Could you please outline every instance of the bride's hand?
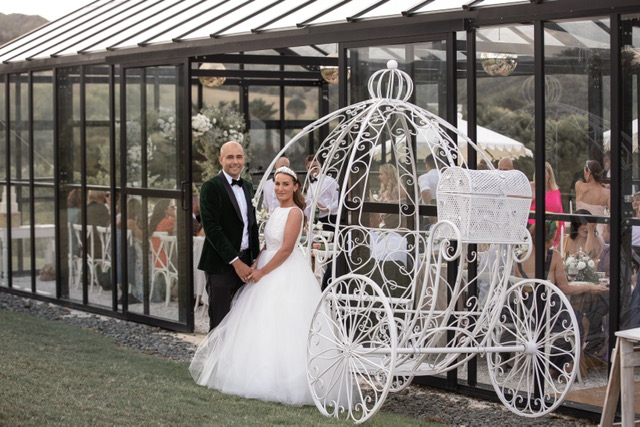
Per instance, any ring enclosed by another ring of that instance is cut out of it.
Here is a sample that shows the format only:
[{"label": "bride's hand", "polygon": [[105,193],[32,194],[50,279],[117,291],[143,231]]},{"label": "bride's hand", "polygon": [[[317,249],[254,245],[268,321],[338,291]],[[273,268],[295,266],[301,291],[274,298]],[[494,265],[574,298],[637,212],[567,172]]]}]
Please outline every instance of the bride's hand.
[{"label": "bride's hand", "polygon": [[264,273],[262,270],[263,269],[256,269],[251,272],[249,280],[257,283],[258,282],[263,278],[265,274]]}]

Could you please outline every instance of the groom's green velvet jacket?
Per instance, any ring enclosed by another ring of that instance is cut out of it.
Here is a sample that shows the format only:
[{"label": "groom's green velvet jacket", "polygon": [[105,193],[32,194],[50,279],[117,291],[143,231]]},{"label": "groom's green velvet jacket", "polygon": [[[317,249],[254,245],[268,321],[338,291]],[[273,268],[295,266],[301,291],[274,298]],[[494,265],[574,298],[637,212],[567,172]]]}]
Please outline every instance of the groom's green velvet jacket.
[{"label": "groom's green velvet jacket", "polygon": [[[199,269],[212,274],[222,274],[232,272],[234,268],[228,263],[239,255],[240,247],[242,241],[243,223],[239,207],[231,187],[222,172],[204,183],[200,193],[201,217],[204,231],[206,236],[198,266]],[[245,196],[248,208],[248,225],[251,255],[253,260],[257,257],[259,250],[258,228],[255,215],[255,210],[252,204],[253,192],[253,187],[250,181],[242,179]]]}]

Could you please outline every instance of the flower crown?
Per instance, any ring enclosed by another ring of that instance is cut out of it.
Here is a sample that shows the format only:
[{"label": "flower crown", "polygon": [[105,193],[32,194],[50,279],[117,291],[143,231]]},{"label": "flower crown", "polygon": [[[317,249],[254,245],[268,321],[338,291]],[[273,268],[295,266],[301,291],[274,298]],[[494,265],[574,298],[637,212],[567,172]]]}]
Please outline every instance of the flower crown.
[{"label": "flower crown", "polygon": [[296,173],[293,170],[288,167],[284,166],[282,166],[275,171],[274,176],[280,173],[283,173],[288,175],[294,178],[295,181],[299,181],[298,180]]}]

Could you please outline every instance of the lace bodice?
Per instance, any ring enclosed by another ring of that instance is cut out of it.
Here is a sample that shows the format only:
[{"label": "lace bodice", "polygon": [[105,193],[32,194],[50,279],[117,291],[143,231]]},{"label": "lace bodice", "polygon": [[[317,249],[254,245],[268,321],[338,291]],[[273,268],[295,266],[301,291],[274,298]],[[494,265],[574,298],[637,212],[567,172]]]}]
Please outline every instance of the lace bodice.
[{"label": "lace bodice", "polygon": [[[272,213],[265,227],[264,231],[266,246],[266,250],[271,251],[277,251],[282,247],[286,222],[291,209],[300,209],[296,207],[283,208],[278,207]],[[302,229],[302,225],[298,236],[298,240]]]}]

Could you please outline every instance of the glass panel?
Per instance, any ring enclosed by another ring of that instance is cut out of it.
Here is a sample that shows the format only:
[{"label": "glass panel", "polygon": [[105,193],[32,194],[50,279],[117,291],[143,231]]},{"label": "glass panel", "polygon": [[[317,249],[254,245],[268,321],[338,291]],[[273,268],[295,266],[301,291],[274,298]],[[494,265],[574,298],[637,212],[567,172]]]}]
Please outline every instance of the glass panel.
[{"label": "glass panel", "polygon": [[[280,111],[280,102],[279,87],[269,86],[252,86],[249,95],[249,113],[253,128],[257,126],[264,128],[265,126],[263,122],[267,120],[273,120],[278,119]],[[255,125],[254,121],[259,121]]]},{"label": "glass panel", "polygon": [[11,158],[11,178],[14,180],[27,180],[29,177],[29,167],[30,163],[29,150],[29,129],[28,122],[29,118],[28,105],[28,74],[10,75],[10,125],[11,129],[10,136]]},{"label": "glass panel", "polygon": [[33,82],[34,114],[33,118],[34,136],[34,176],[38,182],[46,182],[53,183],[54,165],[54,131],[53,122],[54,118],[53,85],[53,75],[52,71],[33,73]]},{"label": "glass panel", "polygon": [[11,265],[12,281],[12,285],[14,288],[28,291],[32,291],[32,281],[33,273],[31,267],[31,259],[32,255],[31,246],[31,229],[30,224],[31,200],[29,196],[29,187],[25,185],[15,185],[11,187],[15,192],[18,211],[12,213],[11,247],[12,253]]},{"label": "glass panel", "polygon": [[108,77],[109,67],[85,67],[86,79],[85,91],[86,95],[86,131],[87,185],[101,185],[108,186],[110,182],[110,158],[109,123],[109,92]]},{"label": "glass panel", "polygon": [[34,204],[35,212],[35,247],[36,289],[39,294],[54,298],[56,294],[55,282],[56,278],[55,263],[56,258],[55,243],[55,191],[53,187],[35,187],[35,194]]},{"label": "glass panel", "polygon": [[[173,198],[161,198],[128,194],[119,206],[126,207],[126,222],[118,217],[114,242],[117,251],[116,274],[118,284],[118,300],[124,310],[180,322],[186,322],[186,313],[191,307],[192,297],[187,295],[187,235],[177,231],[187,229],[186,225],[189,220],[182,209],[175,209],[181,202]],[[184,152],[180,123],[182,100],[179,95],[182,87],[180,66],[127,70],[127,138],[128,160],[126,181],[151,193],[153,188],[168,190],[179,190],[177,183],[179,179],[184,181],[185,172],[181,169]],[[139,171],[133,175],[141,178],[141,182],[132,182],[131,169]]]},{"label": "glass panel", "polygon": [[[353,103],[371,98],[366,85],[373,72],[386,68],[387,61],[393,59],[398,62],[399,68],[410,74],[414,83],[413,97],[410,101],[444,118],[446,111],[446,71],[445,54],[446,44],[444,40],[402,45],[380,46],[354,49],[348,50],[349,76],[349,102]],[[381,184],[379,172],[382,165],[396,161],[391,144],[382,144],[379,148],[379,156],[371,160],[370,169],[372,173],[367,194],[374,200],[381,200]],[[429,187],[428,183],[431,176],[438,176],[438,172],[431,163],[427,166],[426,160],[431,154],[427,140],[418,136],[416,143],[416,163],[421,192]],[[420,220],[426,230],[436,221],[435,217],[422,216]],[[433,196],[423,202],[425,204],[435,204],[435,190]],[[436,177],[433,190],[438,181]],[[391,176],[396,174],[392,170]]]},{"label": "glass panel", "polygon": [[109,193],[104,190],[87,190],[86,219],[86,232],[87,239],[84,247],[86,252],[89,293],[89,303],[111,307],[112,292],[111,259],[111,207]]},{"label": "glass panel", "polygon": [[248,156],[247,155],[251,171],[264,171],[269,165],[273,159],[280,150],[280,130],[253,128],[250,131],[251,150]]},{"label": "glass panel", "polygon": [[[85,282],[91,280],[90,270],[86,269],[83,261],[85,242],[83,235],[82,220],[85,214],[86,194],[82,193],[80,186],[82,182],[82,151],[80,133],[80,67],[70,67],[58,69],[56,74],[58,90],[56,101],[58,128],[58,154],[61,184],[59,204],[59,210],[61,247],[60,260],[62,268],[60,273],[63,298],[70,298],[82,303]],[[87,274],[85,278],[85,269]]]},{"label": "glass panel", "polygon": [[147,139],[147,133],[146,129],[141,122],[143,111],[142,102],[143,96],[141,88],[141,84],[143,75],[143,70],[139,69],[126,70],[126,116],[125,131],[124,135],[126,139],[126,176],[124,180],[128,186],[135,187],[140,187],[142,183],[143,157],[143,150],[147,151],[147,144],[143,145],[142,141]]},{"label": "glass panel", "polygon": [[[610,79],[609,74],[610,52],[608,42],[602,45],[602,33],[608,33],[608,20],[599,20],[596,26],[592,20],[545,24],[545,98],[546,160],[549,166],[545,175],[545,210],[549,219],[564,222],[547,244],[556,248],[566,263],[566,281],[556,273],[555,282],[568,297],[576,314],[580,328],[582,350],[579,369],[579,381],[574,382],[567,399],[595,405],[602,405],[602,400],[593,397],[603,396],[608,378],[608,341],[606,332],[609,312],[609,296],[607,287],[599,288],[599,279],[595,272],[606,267],[599,264],[603,247],[604,225],[609,209],[609,190],[605,180],[608,172],[603,169],[605,155],[603,135],[610,121]],[[571,256],[593,261],[594,266],[588,265],[578,273],[569,265]],[[551,213],[578,213],[583,217],[554,217]],[[555,45],[555,40],[563,41],[561,46]]]},{"label": "glass panel", "polygon": [[[239,86],[222,84],[222,86],[211,88],[203,87],[203,105],[204,107],[213,105],[224,104],[236,110],[239,110],[239,102],[241,94],[241,89]],[[231,65],[225,65],[226,69],[231,69]]]},{"label": "glass panel", "polygon": [[318,89],[314,87],[285,87],[285,120],[315,120],[319,116],[318,101]]},{"label": "glass panel", "polygon": [[176,92],[178,88],[178,67],[151,67],[146,69],[146,117],[148,137],[146,147],[146,161],[147,165],[146,186],[153,188],[175,189],[177,185],[179,150],[178,137],[180,130],[178,123]]},{"label": "glass panel", "polygon": [[185,247],[185,237],[178,233],[178,225],[184,221],[184,212],[178,208],[178,199],[158,199],[135,197],[127,201],[127,257],[128,311],[179,321],[184,314],[184,303],[187,287],[187,282],[178,280],[179,275],[184,274],[185,255],[181,249]]},{"label": "glass panel", "polygon": [[60,224],[61,224],[60,231],[61,264],[62,268],[60,276],[62,292],[62,298],[67,298],[72,297],[75,299],[82,300],[82,285],[84,267],[82,259],[83,253],[82,249],[83,245],[82,232],[82,220],[84,208],[84,201],[82,190],[78,187],[64,186],[60,192],[59,208]]},{"label": "glass panel", "polygon": [[[193,117],[192,126],[192,140],[195,166],[192,175],[194,182],[200,182],[204,181],[221,171],[218,160],[221,146],[229,140],[239,141],[244,146],[248,157],[252,155],[248,148],[249,140],[245,116],[241,113],[237,102],[220,101],[216,104],[207,104]],[[248,171],[248,163],[246,167]]]}]

